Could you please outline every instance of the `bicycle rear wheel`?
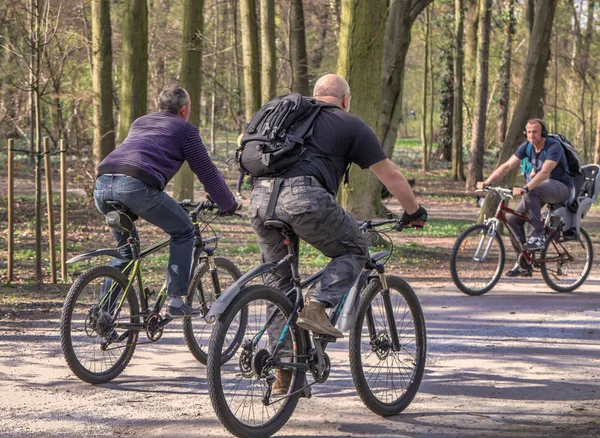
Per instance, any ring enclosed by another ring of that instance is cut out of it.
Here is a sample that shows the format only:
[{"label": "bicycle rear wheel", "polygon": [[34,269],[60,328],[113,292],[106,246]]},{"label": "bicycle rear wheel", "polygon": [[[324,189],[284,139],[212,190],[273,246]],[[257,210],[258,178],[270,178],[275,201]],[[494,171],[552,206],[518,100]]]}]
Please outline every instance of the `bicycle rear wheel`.
[{"label": "bicycle rear wheel", "polygon": [[[290,364],[288,368],[292,371],[291,383],[286,395],[276,396],[269,391],[274,382],[276,367],[270,364],[272,351],[280,337],[286,320],[293,309],[292,303],[285,295],[273,288],[261,285],[247,286],[231,303],[215,323],[209,348],[207,371],[208,388],[212,404],[219,419],[229,432],[239,437],[263,437],[272,435],[284,426],[296,407],[304,379],[304,373],[293,366],[305,352],[304,337],[301,330],[296,327],[291,327],[286,336],[288,340],[287,348],[281,349],[277,359]],[[225,342],[230,336],[230,331],[237,332],[237,326],[231,326],[237,315],[245,307],[248,311],[248,323],[242,344],[228,362],[223,363],[223,354]],[[278,317],[274,322],[272,316]]]},{"label": "bicycle rear wheel", "polygon": [[[375,413],[382,416],[397,415],[409,405],[418,391],[424,371],[426,356],[426,331],[423,313],[417,296],[408,283],[398,277],[386,276],[389,291],[384,292],[381,282],[377,279],[371,282],[362,293],[358,309],[357,320],[350,334],[349,347],[351,372],[358,394],[366,406]],[[388,309],[392,311],[399,342],[399,349],[394,351],[392,339],[394,335],[390,329]]]},{"label": "bicycle rear wheel", "polygon": [[587,278],[591,270],[593,259],[593,248],[591,240],[587,232],[582,228],[580,228],[580,239],[569,240],[565,240],[561,238],[553,237],[548,238],[545,246],[540,255],[542,264],[540,268],[542,276],[547,285],[557,292],[570,292],[580,287]]},{"label": "bicycle rear wheel", "polygon": [[[127,279],[118,269],[106,266],[92,268],[82,274],[71,288],[63,306],[60,325],[61,347],[68,365],[75,375],[85,382],[96,384],[108,382],[118,376],[130,361],[136,346],[138,335],[138,330],[124,330],[119,328],[119,322],[139,323],[138,303],[133,287],[128,290],[127,297],[123,298],[124,291],[128,283]],[[106,300],[102,298],[107,294]]]},{"label": "bicycle rear wheel", "polygon": [[[187,304],[193,307],[199,306],[201,312],[198,317],[185,318],[183,322],[183,332],[186,343],[193,356],[205,366],[207,362],[207,356],[213,323],[207,315],[211,307],[217,299],[215,284],[209,270],[208,260],[204,259],[199,265],[192,278],[187,299]],[[221,293],[234,283],[241,275],[239,270],[230,260],[216,256],[215,260],[218,285]],[[232,323],[237,325],[238,329],[224,344],[225,350],[222,356],[223,363],[229,360],[239,346],[243,336],[247,322],[247,309],[242,308]]]},{"label": "bicycle rear wheel", "polygon": [[450,261],[450,267],[452,278],[455,284],[463,293],[474,296],[484,294],[493,288],[500,279],[505,261],[505,251],[503,243],[497,232],[490,236],[489,231],[489,226],[484,224],[477,224],[466,229],[459,235],[452,249]]}]

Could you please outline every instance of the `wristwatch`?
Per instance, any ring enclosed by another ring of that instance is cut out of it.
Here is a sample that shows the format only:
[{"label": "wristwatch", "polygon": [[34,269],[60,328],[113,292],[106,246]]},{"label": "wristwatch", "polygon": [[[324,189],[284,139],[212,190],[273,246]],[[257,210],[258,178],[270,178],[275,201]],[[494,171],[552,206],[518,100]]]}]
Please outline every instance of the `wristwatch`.
[{"label": "wristwatch", "polygon": [[529,187],[527,185],[523,185],[525,186],[522,186],[522,190],[524,190],[527,194],[529,191]]}]

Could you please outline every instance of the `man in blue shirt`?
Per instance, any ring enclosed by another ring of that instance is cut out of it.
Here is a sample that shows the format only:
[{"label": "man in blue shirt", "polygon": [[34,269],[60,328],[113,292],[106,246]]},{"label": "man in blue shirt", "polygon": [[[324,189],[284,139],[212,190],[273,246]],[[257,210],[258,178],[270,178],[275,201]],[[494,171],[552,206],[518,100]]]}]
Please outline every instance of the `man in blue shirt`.
[{"label": "man in blue shirt", "polygon": [[[133,213],[160,228],[171,236],[167,281],[168,300],[166,314],[170,317],[193,316],[199,314],[199,310],[190,308],[182,299],[187,295],[193,249],[194,235],[192,221],[175,200],[162,190],[186,161],[203,185],[206,191],[223,212],[232,213],[238,208],[238,204],[222,176],[211,160],[200,138],[198,128],[189,122],[191,100],[186,90],[174,84],[164,89],[159,96],[159,111],[140,117],[134,121],[125,140],[100,163],[94,193],[95,204],[101,213],[106,214],[113,208],[106,201],[118,201],[127,206]],[[112,230],[119,248],[127,243],[128,234]],[[119,267],[124,263],[118,259],[113,259],[110,266]]]},{"label": "man in blue shirt", "polygon": [[[526,249],[532,251],[542,249],[545,244],[544,228],[541,219],[541,207],[545,204],[556,204],[565,202],[569,199],[574,183],[573,177],[567,171],[567,160],[562,146],[557,140],[547,137],[548,131],[544,122],[539,119],[532,119],[527,122],[525,130],[527,141],[520,145],[512,156],[495,170],[485,181],[476,183],[478,189],[502,179],[507,173],[521,164],[521,160],[526,159],[524,176],[527,182],[523,187],[513,187],[513,196],[523,196],[515,211],[527,214],[530,231],[527,241],[525,241],[524,225],[526,221],[519,217],[511,214],[506,216],[511,228]],[[519,259],[514,267],[505,274],[510,277],[519,276],[531,276],[532,268]]]}]

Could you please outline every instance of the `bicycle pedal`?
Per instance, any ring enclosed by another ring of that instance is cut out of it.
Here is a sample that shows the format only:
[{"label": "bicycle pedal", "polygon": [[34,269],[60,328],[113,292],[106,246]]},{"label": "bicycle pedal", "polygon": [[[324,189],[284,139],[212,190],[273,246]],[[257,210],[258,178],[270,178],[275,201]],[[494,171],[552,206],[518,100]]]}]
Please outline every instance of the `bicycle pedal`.
[{"label": "bicycle pedal", "polygon": [[313,338],[315,341],[324,341],[330,343],[335,343],[337,340],[338,339],[334,337],[329,335],[323,334],[315,334],[314,333]]}]

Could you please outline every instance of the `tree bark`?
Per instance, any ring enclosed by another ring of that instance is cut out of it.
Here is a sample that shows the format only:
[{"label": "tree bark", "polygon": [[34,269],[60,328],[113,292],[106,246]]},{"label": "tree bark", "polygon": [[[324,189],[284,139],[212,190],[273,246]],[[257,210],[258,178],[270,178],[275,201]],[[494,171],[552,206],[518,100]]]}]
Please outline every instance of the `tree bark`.
[{"label": "tree bark", "polygon": [[290,57],[292,73],[292,83],[291,88],[292,92],[297,92],[303,95],[309,95],[308,74],[308,69],[305,32],[304,19],[302,0],[291,0],[290,7],[291,8],[290,15],[289,29],[290,41]]},{"label": "tree bark", "polygon": [[[380,113],[382,92],[381,84],[371,78],[380,77],[381,70],[385,29],[384,25],[387,0],[372,0],[368,2],[357,0],[343,0],[337,73],[347,79],[352,93],[351,113],[364,120],[377,134],[379,122],[378,117]],[[372,216],[374,209],[374,202],[379,200],[377,194],[380,190],[381,185],[371,172],[361,170],[353,164],[349,179],[349,186],[341,189],[339,196],[342,206],[359,219],[365,219]]]},{"label": "tree bark", "polygon": [[261,71],[261,103],[264,104],[276,96],[276,58],[275,35],[275,11],[274,0],[261,0],[260,8],[261,16],[261,62],[262,66]]},{"label": "tree bark", "polygon": [[423,172],[427,172],[429,167],[428,158],[427,124],[427,102],[429,67],[428,61],[429,51],[429,39],[431,31],[431,20],[430,11],[426,9],[426,19],[424,40],[425,46],[423,56],[423,72],[422,95],[421,140],[422,138],[422,156],[421,169]]},{"label": "tree bark", "polygon": [[119,143],[126,138],[130,127],[134,120],[146,114],[147,108],[148,55],[148,12],[146,0],[124,0],[123,9],[122,36],[121,85]]},{"label": "tree bark", "polygon": [[[217,81],[218,67],[219,39],[219,0],[214,0],[214,11],[213,44],[213,66],[212,73],[213,81]],[[217,87],[213,85],[211,88],[210,131],[211,153],[216,153],[216,128],[217,106]]]},{"label": "tree bark", "polygon": [[596,164],[600,164],[600,111],[599,109],[598,114],[596,132],[595,146],[594,163]]},{"label": "tree bark", "polygon": [[[183,39],[182,50],[182,61],[180,79],[180,84],[189,93],[191,104],[189,122],[198,127],[200,127],[201,101],[202,55],[203,47],[202,43],[203,21],[203,0],[185,0],[184,7]],[[194,199],[194,175],[186,161],[173,180],[173,195],[176,200]]]},{"label": "tree bark", "polygon": [[473,125],[472,137],[468,175],[466,183],[466,190],[474,190],[476,182],[483,180],[483,159],[485,143],[485,135],[488,89],[489,82],[488,73],[490,37],[490,28],[492,0],[480,0],[479,7],[478,52],[477,61],[476,84],[476,110]]},{"label": "tree bark", "polygon": [[93,61],[92,76],[94,119],[94,132],[93,147],[94,165],[96,166],[115,148],[115,137],[112,98],[113,94],[112,71],[112,52],[110,6],[110,0],[93,0],[91,4],[92,16],[92,45]]},{"label": "tree bark", "polygon": [[497,144],[503,144],[506,134],[510,96],[510,85],[512,46],[512,42],[516,24],[515,17],[515,0],[505,0],[502,12],[502,19],[504,23],[504,31],[503,54],[501,68],[500,85],[499,111],[496,138]]},{"label": "tree bark", "polygon": [[240,0],[240,7],[242,38],[243,60],[243,69],[245,100],[245,112],[246,122],[250,121],[254,113],[260,108],[261,95],[259,59],[258,36],[255,0]]},{"label": "tree bark", "polygon": [[464,19],[463,0],[455,0],[455,22],[454,45],[454,98],[453,121],[452,179],[462,181],[466,178],[464,176],[463,153],[463,63],[464,59],[463,50],[463,37]]}]

